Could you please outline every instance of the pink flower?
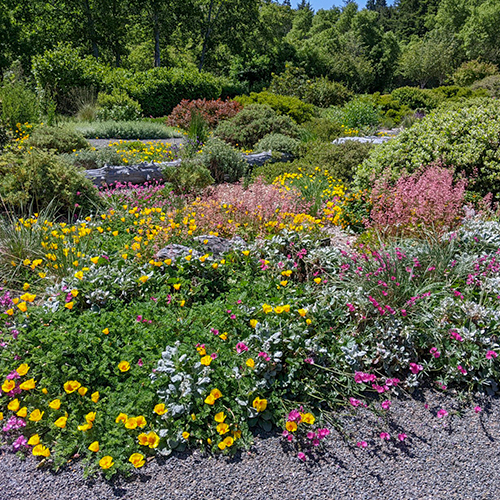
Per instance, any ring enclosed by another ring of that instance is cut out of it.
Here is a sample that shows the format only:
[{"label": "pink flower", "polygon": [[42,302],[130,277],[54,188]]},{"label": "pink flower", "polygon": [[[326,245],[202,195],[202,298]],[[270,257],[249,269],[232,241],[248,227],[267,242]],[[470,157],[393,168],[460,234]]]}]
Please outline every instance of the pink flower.
[{"label": "pink flower", "polygon": [[136,319],[137,322],[141,322],[143,318],[142,315],[138,315]]},{"label": "pink flower", "polygon": [[421,365],[415,363],[411,363],[409,364],[410,370],[413,374],[417,374],[424,369],[423,368]]},{"label": "pink flower", "polygon": [[244,352],[244,351],[248,351],[248,348],[246,344],[242,342],[238,342],[236,346],[236,350],[238,354]]},{"label": "pink flower", "polygon": [[463,342],[463,338],[458,334],[459,333],[453,330],[450,330],[449,335],[450,333],[450,337],[460,342]]},{"label": "pink flower", "polygon": [[405,317],[407,316],[407,311],[404,309],[402,309],[401,312],[402,316]]},{"label": "pink flower", "polygon": [[435,346],[430,349],[430,352],[436,359],[440,357],[440,353]]},{"label": "pink flower", "polygon": [[236,319],[236,315],[232,314],[231,313],[230,319],[234,319],[232,320]]},{"label": "pink flower", "polygon": [[457,368],[457,370],[463,374],[463,375],[467,375],[467,370],[465,369],[460,365],[458,365]]},{"label": "pink flower", "polygon": [[390,436],[389,434],[385,432],[381,432],[380,435],[380,439],[385,440],[390,440]]},{"label": "pink flower", "polygon": [[211,327],[210,332],[213,333],[214,335],[218,335],[219,334],[219,330],[212,328]]},{"label": "pink flower", "polygon": [[313,446],[318,446],[320,443],[321,442],[317,439],[314,439],[312,442]]},{"label": "pink flower", "polygon": [[325,428],[321,428],[323,429],[318,429],[317,433],[319,439],[322,439],[329,435],[330,433],[329,429]]},{"label": "pink flower", "polygon": [[142,368],[143,364],[142,358],[140,358],[137,363],[140,368],[141,366]]},{"label": "pink flower", "polygon": [[210,355],[212,359],[216,359],[218,357],[217,353],[213,353]]},{"label": "pink flower", "polygon": [[381,405],[382,409],[387,410],[390,408],[391,404],[392,403],[388,400],[386,400],[381,403]]},{"label": "pink flower", "polygon": [[364,448],[363,449],[367,447],[368,446],[366,441],[360,441],[356,443],[356,446],[360,448]]},{"label": "pink flower", "polygon": [[408,436],[404,433],[399,433],[398,436],[399,441],[403,442]]},{"label": "pink flower", "polygon": [[293,436],[294,435],[290,434],[287,436],[287,440],[290,442],[294,441],[293,440]]},{"label": "pink flower", "polygon": [[293,410],[289,412],[288,417],[288,421],[292,421],[299,422],[301,421],[301,416],[300,412],[296,410]]},{"label": "pink flower", "polygon": [[363,405],[362,401],[356,399],[352,397],[349,400],[350,404],[354,407],[363,406]]},{"label": "pink flower", "polygon": [[444,409],[442,409],[437,412],[437,417],[440,418],[446,417],[448,414],[448,412]]},{"label": "pink flower", "polygon": [[494,351],[490,350],[488,350],[486,354],[486,359],[491,360],[493,358],[497,358],[498,354]]},{"label": "pink flower", "polygon": [[479,406],[475,406],[474,409],[475,413],[478,413],[482,411],[482,408]]},{"label": "pink flower", "polygon": [[386,385],[390,387],[391,386],[395,387],[399,384],[400,380],[397,378],[391,378],[393,379],[387,378],[385,384]]},{"label": "pink flower", "polygon": [[372,388],[377,391],[377,392],[381,394],[389,390],[389,388],[387,385],[381,386],[376,384],[372,384]]},{"label": "pink flower", "polygon": [[302,452],[300,452],[297,454],[297,458],[300,460],[305,462],[307,459],[306,455]]},{"label": "pink flower", "polygon": [[313,358],[309,358],[311,357],[304,359],[304,362],[308,364],[314,364],[314,362]]},{"label": "pink flower", "polygon": [[316,433],[312,431],[309,431],[307,434],[307,438],[311,440],[316,438]]},{"label": "pink flower", "polygon": [[361,372],[355,372],[355,382],[358,383],[362,383],[373,382],[376,380],[376,376],[374,374],[370,374]]}]

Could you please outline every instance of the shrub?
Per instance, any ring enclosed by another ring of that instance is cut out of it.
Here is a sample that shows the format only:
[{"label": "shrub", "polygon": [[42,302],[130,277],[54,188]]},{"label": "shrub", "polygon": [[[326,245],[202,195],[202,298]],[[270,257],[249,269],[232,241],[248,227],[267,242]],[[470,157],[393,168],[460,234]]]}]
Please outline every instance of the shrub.
[{"label": "shrub", "polygon": [[10,140],[10,134],[8,128],[0,123],[0,150],[4,148],[8,143]]},{"label": "shrub", "polygon": [[458,104],[454,110],[436,111],[425,117],[410,128],[402,131],[398,136],[373,150],[357,171],[357,184],[367,188],[370,184],[370,178],[379,176],[386,169],[391,170],[391,179],[397,179],[405,170],[409,173],[415,172],[423,165],[442,159],[445,166],[454,166],[457,173],[464,173],[467,178],[474,178],[473,189],[483,196],[492,191],[496,196],[500,189],[500,151],[499,146],[500,124],[496,118],[500,112],[500,105],[497,101],[481,100],[468,100],[466,108]]},{"label": "shrub", "polygon": [[472,89],[475,90],[483,89],[487,91],[490,97],[496,98],[500,98],[500,75],[493,75],[485,78],[477,82],[472,85]]},{"label": "shrub", "polygon": [[108,90],[119,89],[126,91],[132,98],[139,102],[145,115],[155,117],[169,115],[175,107],[184,99],[192,100],[197,99],[216,99],[221,96],[222,88],[220,79],[208,73],[200,73],[194,69],[164,68],[154,68],[144,72],[131,73],[120,69],[115,69],[107,75],[105,85]]},{"label": "shrub", "polygon": [[469,99],[472,98],[484,97],[488,95],[483,89],[479,89],[473,90],[468,87],[462,87],[455,85],[449,86],[443,86],[435,88],[429,91],[431,93],[437,97],[440,101],[449,100]]},{"label": "shrub", "polygon": [[16,128],[17,123],[38,123],[40,116],[40,111],[36,94],[23,82],[14,82],[10,83],[5,83],[0,89],[0,105],[2,122],[7,125],[12,129]]},{"label": "shrub", "polygon": [[96,118],[101,121],[106,121],[110,120],[117,121],[128,121],[137,120],[140,118],[142,110],[140,104],[129,96],[126,92],[115,89],[112,94],[98,93],[97,103]]},{"label": "shrub", "polygon": [[453,169],[447,169],[436,163],[420,170],[408,176],[401,176],[394,185],[388,178],[383,176],[375,182],[371,195],[372,208],[370,216],[370,225],[387,235],[396,236],[414,236],[426,229],[439,234],[452,229],[457,226],[462,214],[466,181],[460,180],[454,184],[453,180],[454,174]]},{"label": "shrub", "polygon": [[333,82],[323,77],[310,79],[302,68],[293,67],[288,64],[286,70],[279,75],[273,74],[272,80],[268,90],[273,93],[281,95],[287,95],[297,97],[305,102],[319,107],[326,108],[332,106],[342,105],[353,97],[352,92],[340,83]]},{"label": "shrub", "polygon": [[372,102],[363,98],[358,98],[348,102],[343,108],[343,123],[345,127],[352,128],[369,128],[377,126],[381,120],[380,112],[376,105]]},{"label": "shrub", "polygon": [[405,104],[401,104],[399,100],[395,99],[391,94],[381,95],[377,93],[373,95],[373,97],[376,104],[384,115],[386,119],[394,124],[399,124],[403,118],[411,113],[411,108]]},{"label": "shrub", "polygon": [[209,138],[203,148],[200,158],[202,163],[209,171],[216,183],[227,182],[233,182],[237,181],[246,173],[247,165],[242,157],[241,153],[230,146],[223,141],[217,138]]},{"label": "shrub", "polygon": [[494,64],[476,59],[465,62],[454,72],[452,79],[455,84],[462,87],[469,86],[478,81],[493,75],[498,75],[499,71],[497,66]]},{"label": "shrub", "polygon": [[183,99],[173,110],[167,119],[167,125],[175,127],[180,127],[186,130],[189,129],[193,110],[196,110],[203,118],[210,128],[215,128],[221,120],[234,117],[240,111],[242,107],[239,102],[229,100],[223,101],[219,99],[215,100],[208,100],[204,99],[192,100]]},{"label": "shrub", "polygon": [[400,105],[405,105],[412,109],[424,109],[429,111],[435,108],[439,105],[439,98],[428,91],[415,87],[400,87],[392,92],[391,95],[393,99],[399,101]]},{"label": "shrub", "polygon": [[76,167],[88,170],[100,168],[106,165],[121,165],[124,163],[121,154],[116,151],[116,149],[110,147],[106,147],[101,149],[81,150],[71,154],[62,155],[64,160],[67,161]]},{"label": "shrub", "polygon": [[268,92],[264,92],[256,93],[252,92],[249,96],[240,96],[235,99],[242,104],[245,105],[257,103],[263,105],[268,105],[279,115],[286,115],[293,119],[296,123],[300,124],[311,119],[314,114],[314,108],[311,104],[306,104],[296,97],[279,95]]},{"label": "shrub", "polygon": [[198,194],[206,187],[214,183],[214,179],[211,175],[209,169],[198,159],[186,159],[178,166],[169,166],[163,167],[162,171],[164,180],[171,186],[174,193],[179,195],[182,194]]},{"label": "shrub", "polygon": [[304,123],[303,126],[310,139],[308,140],[317,140],[325,142],[330,142],[344,135],[344,127],[338,122],[327,118],[319,117],[314,117],[309,121]]},{"label": "shrub", "polygon": [[112,138],[121,139],[165,139],[179,137],[183,137],[182,133],[161,123],[157,123],[146,121],[107,121],[105,122],[79,123],[74,125],[74,130],[80,133],[87,138],[95,138],[108,139]]},{"label": "shrub", "polygon": [[287,153],[294,155],[296,154],[299,142],[291,137],[282,134],[276,133],[265,135],[255,146],[255,152],[272,151]]},{"label": "shrub", "polygon": [[278,133],[289,136],[293,138],[297,138],[299,134],[299,130],[297,126],[289,116],[279,116],[271,107],[257,104],[252,104],[247,106],[239,113],[234,117],[219,124],[215,132],[216,136],[233,145],[247,149],[251,149],[256,143],[266,135],[270,133]]},{"label": "shrub", "polygon": [[33,147],[41,149],[52,149],[59,153],[70,153],[75,150],[86,149],[90,147],[89,143],[85,139],[82,134],[67,128],[41,126],[33,129],[32,133],[27,141],[27,145]]},{"label": "shrub", "polygon": [[56,210],[62,213],[75,210],[75,206],[81,210],[86,210],[99,204],[98,192],[81,171],[51,152],[34,149],[28,152],[18,155],[8,153],[0,157],[0,198],[6,203],[16,209],[31,207],[33,211],[39,212],[50,205]]},{"label": "shrub", "polygon": [[74,95],[83,89],[96,91],[100,89],[107,69],[91,56],[81,57],[75,49],[70,44],[60,44],[53,49],[45,51],[43,55],[38,55],[33,58],[32,70],[37,86],[45,96],[55,99],[58,113],[73,114],[78,111],[78,103]]}]

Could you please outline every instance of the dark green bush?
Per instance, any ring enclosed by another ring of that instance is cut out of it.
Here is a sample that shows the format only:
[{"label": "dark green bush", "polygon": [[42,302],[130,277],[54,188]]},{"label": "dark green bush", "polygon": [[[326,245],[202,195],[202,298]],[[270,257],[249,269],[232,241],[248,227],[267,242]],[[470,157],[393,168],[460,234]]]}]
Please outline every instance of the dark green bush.
[{"label": "dark green bush", "polygon": [[403,130],[397,137],[373,150],[357,171],[357,183],[361,187],[369,187],[372,178],[380,176],[385,170],[389,171],[393,179],[398,178],[404,170],[411,174],[422,166],[442,159],[445,166],[454,167],[457,174],[463,173],[474,182],[470,188],[484,196],[491,191],[497,198],[500,191],[500,123],[498,119],[500,112],[500,103],[491,99],[465,100],[465,105],[457,102],[454,109],[437,110],[428,115],[408,129]]},{"label": "dark green bush", "polygon": [[345,127],[356,129],[363,129],[375,127],[380,123],[381,117],[380,111],[377,105],[370,99],[362,97],[359,97],[348,102],[343,108],[343,123]]},{"label": "dark green bush", "polygon": [[474,83],[471,88],[474,90],[478,90],[482,89],[487,91],[490,97],[496,98],[500,98],[500,75],[493,75],[485,78],[479,81]]},{"label": "dark green bush", "polygon": [[295,97],[275,94],[265,91],[258,93],[253,92],[248,96],[240,96],[234,99],[245,106],[256,103],[269,106],[279,115],[286,115],[293,119],[296,123],[300,124],[311,119],[314,115],[314,108],[311,104],[307,104]]},{"label": "dark green bush", "polygon": [[216,183],[227,182],[236,182],[245,175],[247,169],[247,165],[240,152],[236,150],[222,140],[213,137],[208,139],[204,145],[203,150],[200,156],[201,163],[207,168]]},{"label": "dark green bush", "polygon": [[8,128],[0,123],[0,150],[4,148],[8,143],[11,137]]},{"label": "dark green bush", "polygon": [[161,67],[142,72],[131,73],[121,69],[116,69],[106,74],[105,88],[110,92],[115,89],[123,90],[141,105],[144,115],[155,117],[169,115],[177,104],[184,99],[192,100],[197,99],[216,99],[220,97],[222,92],[222,85],[220,79],[208,73],[201,73],[192,69],[185,70],[178,68],[167,69]]},{"label": "dark green bush", "polygon": [[138,120],[141,116],[142,110],[140,104],[129,96],[126,92],[116,89],[110,94],[102,93],[98,93],[97,104],[96,118],[101,121],[113,120],[116,121],[129,121]]},{"label": "dark green bush", "polygon": [[255,152],[261,152],[268,151],[288,153],[294,155],[296,154],[298,148],[299,142],[297,140],[285,135],[277,133],[273,133],[267,135],[262,139],[255,145]]},{"label": "dark green bush", "polygon": [[201,159],[184,159],[180,166],[165,166],[162,170],[164,180],[170,185],[175,194],[196,194],[200,192],[206,187],[214,183],[214,179],[210,173],[209,169],[204,165]]},{"label": "dark green bush", "polygon": [[37,97],[35,93],[28,86],[22,82],[5,83],[0,89],[0,97],[1,121],[12,129],[16,129],[16,124],[35,123],[39,121],[40,115],[40,110]]},{"label": "dark green bush", "polygon": [[498,67],[494,64],[476,59],[465,62],[454,72],[452,79],[455,84],[462,87],[471,85],[476,82],[493,75],[498,75],[499,71]]},{"label": "dark green bush", "polygon": [[439,97],[426,90],[415,87],[400,87],[392,92],[391,95],[393,99],[399,101],[400,105],[405,105],[411,109],[423,109],[429,111],[437,107],[440,101]]},{"label": "dark green bush", "polygon": [[334,106],[342,105],[353,97],[352,92],[340,83],[334,82],[323,77],[310,79],[302,68],[293,67],[288,64],[286,70],[279,75],[273,74],[271,84],[268,90],[276,94],[292,96],[296,97],[307,103],[324,108]]},{"label": "dark green bush", "polygon": [[34,212],[39,212],[51,204],[53,209],[63,214],[76,209],[86,211],[96,207],[100,202],[97,190],[85,176],[83,172],[50,151],[34,149],[21,154],[7,153],[0,157],[0,197],[4,203],[16,209],[21,210],[30,207]]},{"label": "dark green bush", "polygon": [[59,44],[56,48],[46,51],[43,55],[35,56],[33,60],[32,70],[37,86],[46,97],[54,99],[57,105],[57,112],[67,114],[73,114],[78,111],[78,92],[88,93],[90,88],[92,92],[97,92],[101,87],[107,69],[92,56],[82,57],[70,44]]},{"label": "dark green bush", "polygon": [[87,149],[91,146],[89,144],[85,139],[82,134],[67,128],[41,126],[34,129],[27,141],[28,146],[41,149],[54,150],[58,153],[70,153],[76,150]]},{"label": "dark green bush", "polygon": [[269,106],[256,104],[252,104],[247,106],[234,117],[219,124],[214,135],[235,146],[246,149],[252,149],[256,143],[266,135],[270,133],[278,133],[286,135],[293,138],[298,138],[299,134],[299,129],[290,117],[286,116],[278,116],[276,112]]},{"label": "dark green bush", "polygon": [[380,95],[379,93],[375,93],[373,96],[374,101],[380,109],[383,114],[385,119],[391,124],[399,124],[404,117],[411,113],[410,107],[404,104],[401,104],[399,100],[395,99],[391,94]]},{"label": "dark green bush", "polygon": [[339,122],[327,118],[315,117],[303,124],[307,140],[317,140],[325,142],[330,142],[344,135],[344,129]]},{"label": "dark green bush", "polygon": [[442,86],[433,89],[429,91],[441,101],[446,100],[455,100],[464,98],[467,99],[479,97],[484,97],[488,95],[488,93],[482,89],[473,90],[469,87],[461,87],[457,85],[450,86]]}]

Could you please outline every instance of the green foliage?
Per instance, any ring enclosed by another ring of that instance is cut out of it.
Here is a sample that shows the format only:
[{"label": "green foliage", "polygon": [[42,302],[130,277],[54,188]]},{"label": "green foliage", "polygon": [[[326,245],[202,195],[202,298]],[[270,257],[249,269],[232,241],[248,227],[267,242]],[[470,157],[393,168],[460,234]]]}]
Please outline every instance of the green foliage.
[{"label": "green foliage", "polygon": [[82,150],[70,154],[62,155],[63,159],[78,168],[81,168],[86,170],[91,169],[95,169],[103,167],[105,165],[123,165],[122,155],[116,152],[116,148],[107,147],[98,149]]},{"label": "green foliage", "polygon": [[465,62],[456,70],[452,76],[452,79],[455,84],[463,87],[472,85],[472,84],[489,76],[498,75],[499,71],[497,65],[477,59]]},{"label": "green foliage", "polygon": [[57,112],[65,114],[74,114],[78,109],[76,101],[76,94],[83,89],[100,90],[106,69],[91,56],[81,57],[78,52],[71,45],[60,43],[57,47],[33,58],[33,65],[32,70],[37,86],[43,94],[54,99],[57,104]]},{"label": "green foliage", "polygon": [[240,152],[221,140],[215,137],[211,137],[205,143],[200,157],[200,161],[208,170],[216,183],[227,182],[235,182],[242,178],[245,174],[247,169],[247,165]]},{"label": "green foliage", "polygon": [[303,125],[309,140],[317,140],[325,142],[330,142],[344,135],[344,129],[338,121],[322,117],[314,117],[311,121],[305,122]]},{"label": "green foliage", "polygon": [[292,154],[290,155],[295,155],[297,151],[299,142],[291,137],[281,134],[277,133],[273,133],[265,136],[255,145],[255,152],[273,151]]},{"label": "green foliage", "polygon": [[50,205],[57,211],[65,213],[74,211],[76,205],[79,210],[87,211],[99,204],[98,193],[92,184],[81,171],[57,156],[53,152],[34,149],[21,154],[7,153],[0,157],[0,197],[3,202],[18,210],[28,207],[37,212]]},{"label": "green foliage", "polygon": [[113,138],[120,139],[165,139],[179,137],[183,137],[182,133],[175,129],[164,125],[164,123],[157,123],[149,121],[127,121],[123,122],[115,121],[108,121],[106,122],[78,123],[73,126],[75,130],[87,138],[92,138],[109,139]]},{"label": "green foliage", "polygon": [[422,109],[429,111],[437,107],[440,101],[438,96],[432,94],[428,91],[415,87],[401,87],[391,92],[391,97],[402,105],[412,109]]},{"label": "green foliage", "polygon": [[307,103],[324,108],[332,106],[342,105],[353,97],[353,93],[340,83],[331,81],[324,77],[309,79],[303,68],[299,68],[287,65],[286,70],[280,74],[274,74],[270,86],[268,90],[274,94],[294,96],[302,100]]},{"label": "green foliage", "polygon": [[408,105],[402,104],[390,94],[381,95],[376,93],[372,96],[374,101],[384,115],[385,120],[389,126],[400,123],[404,117],[411,113],[412,111]]},{"label": "green foliage", "polygon": [[142,110],[140,104],[129,96],[126,92],[116,89],[110,94],[106,94],[101,92],[98,94],[97,103],[96,118],[101,121],[129,121],[138,120],[141,116]]},{"label": "green foliage", "polygon": [[270,133],[278,133],[297,138],[299,134],[299,130],[297,126],[289,116],[280,116],[270,107],[266,105],[255,104],[251,104],[246,107],[234,117],[219,124],[215,132],[216,136],[233,145],[246,149],[252,149],[255,144],[266,135]]},{"label": "green foliage", "polygon": [[198,141],[203,143],[207,140],[209,131],[207,122],[204,119],[202,114],[196,110],[192,109],[190,114],[190,118],[188,132],[188,138],[194,141]]},{"label": "green foliage", "polygon": [[206,187],[214,183],[214,179],[211,175],[209,170],[200,159],[183,159],[182,163],[178,166],[167,166],[163,167],[162,171],[164,179],[172,189],[174,193],[178,195],[183,194],[198,194]]},{"label": "green foliage", "polygon": [[222,92],[222,87],[220,79],[208,73],[200,73],[192,68],[184,70],[179,68],[168,69],[160,67],[143,72],[130,73],[119,69],[114,70],[106,75],[105,87],[109,90],[117,89],[126,91],[132,98],[140,103],[143,113],[147,116],[151,115],[155,117],[169,115],[175,107],[184,99],[192,100],[199,99],[216,99],[220,97]]},{"label": "green foliage", "polygon": [[487,91],[490,97],[496,98],[500,98],[500,75],[493,75],[474,83],[472,87],[473,90],[479,90],[483,89]]},{"label": "green foliage", "polygon": [[363,162],[357,173],[357,182],[360,186],[368,187],[373,176],[377,177],[386,169],[390,170],[392,179],[396,179],[405,169],[409,174],[415,171],[422,165],[427,165],[441,158],[445,165],[454,167],[457,174],[463,173],[473,184],[470,188],[484,196],[491,191],[496,196],[500,189],[500,153],[499,144],[500,124],[495,118],[500,111],[500,105],[497,101],[481,100],[477,101],[469,100],[466,107],[461,103],[457,103],[454,109],[433,112],[411,127],[400,133],[397,137],[373,150],[369,158]]},{"label": "green foliage", "polygon": [[70,153],[75,150],[86,149],[90,147],[89,143],[86,141],[82,134],[68,128],[42,126],[34,128],[27,141],[28,146],[40,149],[54,150],[58,153]]},{"label": "green foliage", "polygon": [[356,129],[369,129],[375,127],[379,124],[381,118],[380,111],[376,105],[371,100],[363,98],[357,98],[348,102],[343,108],[343,123],[345,127]]},{"label": "green foliage", "polygon": [[280,95],[275,94],[266,91],[259,93],[252,92],[249,96],[240,96],[234,99],[236,100],[245,106],[255,103],[269,106],[279,115],[286,115],[293,119],[296,123],[300,124],[311,119],[314,114],[314,108],[311,104],[307,104],[303,102],[298,98],[292,96]]},{"label": "green foliage", "polygon": [[479,89],[473,90],[468,87],[461,87],[457,85],[453,85],[449,86],[443,86],[435,88],[429,91],[429,92],[438,97],[442,101],[447,100],[451,100],[470,99],[488,96],[488,92],[483,89]]},{"label": "green foliage", "polygon": [[3,123],[13,129],[15,129],[18,123],[37,123],[40,118],[40,111],[37,96],[24,82],[19,81],[17,82],[4,83],[0,88],[0,100],[1,118]]},{"label": "green foliage", "polygon": [[0,123],[0,150],[4,148],[8,143],[10,140],[10,133],[8,128]]}]

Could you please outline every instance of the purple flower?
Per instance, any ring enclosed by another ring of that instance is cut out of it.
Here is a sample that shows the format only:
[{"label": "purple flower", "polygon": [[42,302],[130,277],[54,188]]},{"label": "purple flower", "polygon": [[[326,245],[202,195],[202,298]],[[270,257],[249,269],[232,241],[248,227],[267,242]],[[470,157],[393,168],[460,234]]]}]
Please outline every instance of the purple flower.
[{"label": "purple flower", "polygon": [[14,441],[13,445],[13,449],[14,451],[18,451],[21,447],[27,447],[27,439],[22,435],[21,435]]}]

